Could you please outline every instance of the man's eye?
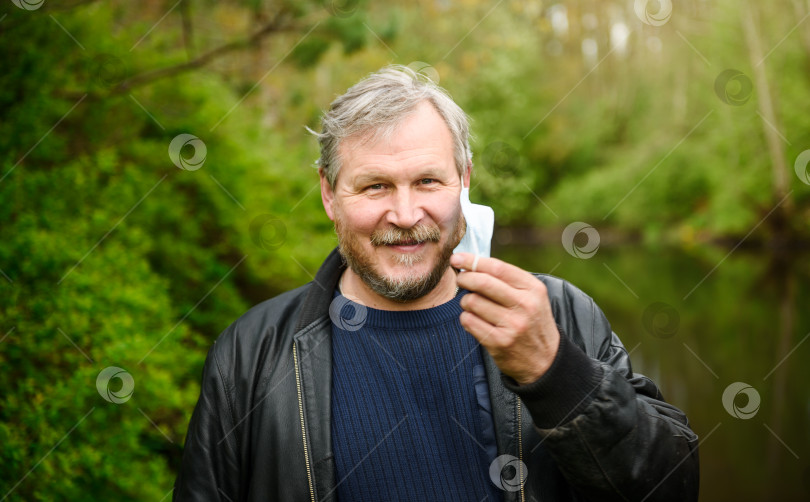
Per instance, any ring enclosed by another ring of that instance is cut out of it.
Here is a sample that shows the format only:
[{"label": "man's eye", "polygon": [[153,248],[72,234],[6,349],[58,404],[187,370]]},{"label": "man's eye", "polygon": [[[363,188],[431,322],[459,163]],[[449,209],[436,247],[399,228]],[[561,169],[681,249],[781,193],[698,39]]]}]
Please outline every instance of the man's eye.
[{"label": "man's eye", "polygon": [[381,190],[383,187],[384,186],[380,183],[376,183],[378,184],[373,184],[367,187],[367,189],[374,190]]},{"label": "man's eye", "polygon": [[419,181],[421,181],[421,184],[425,185],[434,183],[436,181],[435,179],[425,178]]}]

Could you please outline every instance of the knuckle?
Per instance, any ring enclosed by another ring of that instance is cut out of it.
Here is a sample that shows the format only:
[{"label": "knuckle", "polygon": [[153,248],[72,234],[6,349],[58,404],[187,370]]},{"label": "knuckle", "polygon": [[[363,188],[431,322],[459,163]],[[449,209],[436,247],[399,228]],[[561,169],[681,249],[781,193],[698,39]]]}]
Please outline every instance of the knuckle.
[{"label": "knuckle", "polygon": [[543,295],[547,295],[548,294],[548,290],[546,284],[540,280],[536,280],[536,291],[541,294]]},{"label": "knuckle", "polygon": [[491,331],[489,336],[487,345],[500,351],[507,349],[509,345],[508,341],[508,337],[503,335],[503,333],[499,331]]},{"label": "knuckle", "polygon": [[512,331],[516,334],[523,333],[527,331],[529,323],[523,316],[517,316],[513,318],[510,324]]},{"label": "knuckle", "polygon": [[516,344],[517,338],[514,333],[509,332],[504,334],[505,335],[499,338],[499,344],[501,349],[507,351],[513,348]]}]

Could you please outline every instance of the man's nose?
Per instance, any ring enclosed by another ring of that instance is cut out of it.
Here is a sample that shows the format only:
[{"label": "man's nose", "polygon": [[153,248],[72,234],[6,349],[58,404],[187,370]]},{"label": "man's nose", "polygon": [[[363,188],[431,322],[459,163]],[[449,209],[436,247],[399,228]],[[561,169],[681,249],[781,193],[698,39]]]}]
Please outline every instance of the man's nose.
[{"label": "man's nose", "polygon": [[425,213],[419,202],[419,198],[408,189],[397,189],[391,196],[392,205],[387,214],[387,222],[401,228],[408,228],[412,227],[424,217]]}]

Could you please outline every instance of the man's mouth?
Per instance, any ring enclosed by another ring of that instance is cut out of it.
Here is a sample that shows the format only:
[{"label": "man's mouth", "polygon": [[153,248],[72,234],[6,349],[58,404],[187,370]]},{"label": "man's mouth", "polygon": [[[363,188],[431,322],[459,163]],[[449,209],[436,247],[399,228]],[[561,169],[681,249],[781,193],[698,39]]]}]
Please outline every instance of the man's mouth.
[{"label": "man's mouth", "polygon": [[399,241],[388,244],[385,246],[400,252],[410,252],[418,250],[422,248],[424,244],[424,241],[410,240],[405,240],[403,241]]}]

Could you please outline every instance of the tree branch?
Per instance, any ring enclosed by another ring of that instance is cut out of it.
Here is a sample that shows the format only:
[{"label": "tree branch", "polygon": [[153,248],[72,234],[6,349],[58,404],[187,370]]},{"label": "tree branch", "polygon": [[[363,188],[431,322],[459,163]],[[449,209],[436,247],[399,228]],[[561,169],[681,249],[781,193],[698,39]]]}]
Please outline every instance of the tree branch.
[{"label": "tree branch", "polygon": [[109,90],[110,95],[129,93],[134,88],[149,84],[157,80],[170,77],[206,66],[216,59],[235,51],[257,45],[266,37],[272,34],[288,31],[295,31],[301,29],[296,26],[285,24],[290,17],[281,11],[273,20],[245,40],[231,42],[204,53],[195,58],[180,64],[149,70],[125,79]]},{"label": "tree branch", "polygon": [[42,12],[53,12],[68,11],[89,4],[98,2],[100,0],[77,0],[71,3],[61,3],[54,5],[50,2],[44,4],[45,8]]},{"label": "tree branch", "polygon": [[191,20],[190,4],[192,0],[185,0],[180,6],[180,11],[182,22],[182,29],[184,45],[186,50],[187,56],[189,59],[194,58],[196,51],[194,50],[193,37],[193,26]]}]

